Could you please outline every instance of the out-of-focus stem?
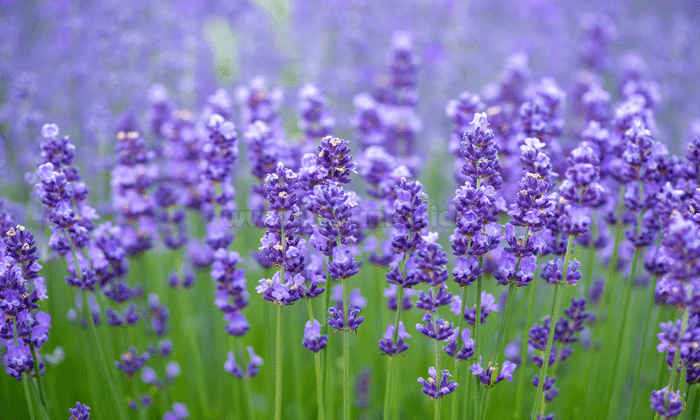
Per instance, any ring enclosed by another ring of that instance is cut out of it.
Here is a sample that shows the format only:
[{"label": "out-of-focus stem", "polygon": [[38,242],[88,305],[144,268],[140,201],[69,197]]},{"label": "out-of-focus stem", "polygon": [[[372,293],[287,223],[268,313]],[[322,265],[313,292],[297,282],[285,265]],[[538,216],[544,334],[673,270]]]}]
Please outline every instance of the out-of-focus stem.
[{"label": "out-of-focus stem", "polygon": [[556,322],[556,317],[559,311],[561,300],[561,286],[566,280],[569,262],[572,251],[574,237],[570,235],[568,238],[567,246],[562,267],[562,278],[560,282],[555,285],[555,293],[553,301],[552,311],[550,317],[550,325],[547,344],[543,358],[543,362],[540,374],[540,378],[535,401],[535,405],[534,418],[539,413],[544,414],[545,406],[545,398],[543,389],[553,343],[554,329]]}]

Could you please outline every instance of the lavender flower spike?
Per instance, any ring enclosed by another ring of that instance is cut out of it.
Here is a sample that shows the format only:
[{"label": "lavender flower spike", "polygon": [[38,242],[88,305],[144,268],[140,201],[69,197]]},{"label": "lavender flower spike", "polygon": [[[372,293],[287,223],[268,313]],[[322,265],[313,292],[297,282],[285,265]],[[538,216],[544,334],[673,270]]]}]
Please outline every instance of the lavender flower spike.
[{"label": "lavender flower spike", "polygon": [[80,402],[76,402],[76,408],[70,408],[68,413],[72,416],[68,420],[90,420],[90,408],[86,405],[81,404]]},{"label": "lavender flower spike", "polygon": [[423,378],[418,378],[418,382],[422,384],[423,386],[422,392],[430,397],[427,401],[440,398],[450,393],[454,392],[458,384],[453,381],[448,379],[451,376],[448,370],[442,370],[442,378],[438,383],[437,372],[434,367],[429,367],[429,374],[430,376],[427,380]]}]

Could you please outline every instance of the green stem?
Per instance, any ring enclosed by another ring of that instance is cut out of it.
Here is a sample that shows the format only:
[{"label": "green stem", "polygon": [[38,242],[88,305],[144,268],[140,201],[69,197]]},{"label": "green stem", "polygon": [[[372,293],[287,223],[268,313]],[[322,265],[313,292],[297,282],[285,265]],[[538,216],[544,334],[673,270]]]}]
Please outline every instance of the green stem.
[{"label": "green stem", "polygon": [[194,327],[192,320],[193,315],[190,300],[190,293],[183,291],[184,295],[180,301],[183,303],[182,308],[184,312],[183,317],[186,320],[187,330],[185,335],[189,338],[188,342],[193,358],[194,366],[196,371],[195,375],[197,382],[197,391],[200,405],[202,410],[206,410],[209,405],[208,400],[208,394],[205,380],[204,379],[204,372],[200,349],[196,333],[198,329]]},{"label": "green stem", "polygon": [[[128,418],[122,403],[119,398],[109,370],[108,365],[106,362],[103,349],[95,327],[94,320],[89,307],[87,296],[87,292],[83,289],[83,302],[89,327],[99,354],[100,364],[103,371],[104,378],[106,379],[116,405],[117,410],[120,418],[124,420]],[[73,243],[67,228],[63,228],[70,245],[76,272],[79,280],[82,284],[82,274],[77,257],[76,249]],[[98,289],[95,293],[100,293]]]},{"label": "green stem", "polygon": [[[317,393],[318,419],[325,419],[323,399],[323,387],[320,355],[318,352],[314,353],[315,362]],[[313,322],[314,318],[313,311],[310,298],[306,298],[307,308],[309,316],[310,321]]]},{"label": "green stem", "polygon": [[655,287],[655,281],[651,283],[651,292],[652,296],[649,297],[646,311],[642,314],[645,318],[644,322],[641,324],[645,326],[643,333],[642,340],[640,344],[640,353],[637,358],[637,365],[635,370],[634,379],[635,383],[633,388],[632,401],[630,408],[629,413],[627,418],[633,418],[632,416],[636,407],[637,399],[639,395],[639,389],[643,387],[640,384],[640,377],[641,377],[643,361],[646,347],[647,334],[649,329],[646,317],[651,314],[653,307]]},{"label": "green stem", "polygon": [[[349,354],[349,341],[350,337],[349,335],[350,331],[347,325],[348,317],[349,319],[349,304],[347,294],[346,278],[342,280],[343,305],[343,309],[345,313],[345,317],[346,325],[344,330],[343,351],[343,367],[344,371],[343,376],[343,395],[344,417],[345,420],[350,420],[350,380],[349,365],[350,361]],[[397,308],[398,311],[401,308]]]},{"label": "green stem", "polygon": [[30,343],[29,345],[30,349],[33,359],[35,378],[38,385],[39,397],[41,402],[48,412],[50,409],[46,395],[47,395],[44,385],[43,381],[41,381],[41,377],[39,369],[39,360],[38,355],[36,349],[34,345]]},{"label": "green stem", "polygon": [[29,410],[30,418],[31,420],[35,420],[34,410],[32,398],[30,392],[28,385],[28,381],[30,377],[28,373],[26,376],[22,373],[22,380],[25,396],[27,401],[27,405]]},{"label": "green stem", "polygon": [[314,352],[316,374],[317,392],[318,418],[319,420],[323,420],[325,419],[323,399],[323,392],[322,385],[323,385],[321,373],[321,366],[320,355],[317,351],[315,354]]},{"label": "green stem", "polygon": [[[466,309],[467,291],[467,287],[462,287],[463,290],[462,295],[462,302],[459,321],[458,326],[458,330],[461,335],[463,326],[465,309]],[[457,415],[459,400],[456,396],[452,398],[452,410],[451,417],[453,420],[457,420]],[[459,359],[455,358],[454,361],[454,366],[453,370],[455,378],[459,378],[458,372],[459,364]],[[472,382],[468,381],[466,382],[469,384]]]},{"label": "green stem", "polygon": [[[640,246],[635,246],[633,257],[631,265],[629,278],[626,290],[620,329],[619,340],[617,340],[616,352],[614,354],[614,361],[611,378],[615,378],[623,355],[622,351],[622,344],[625,340],[625,336],[627,331],[630,304],[636,270],[640,252]],[[637,218],[636,237],[639,238],[641,231],[642,224],[643,210],[639,209]],[[609,392],[606,398],[606,413],[609,413],[612,407],[613,398],[612,396],[613,392]],[[643,182],[640,180],[638,193],[640,201],[643,199]],[[615,407],[617,407],[620,398],[615,397]],[[637,381],[636,376],[633,380]],[[641,354],[639,358],[641,359]]]},{"label": "green stem", "polygon": [[[50,417],[48,416],[46,408],[41,403],[38,399],[38,396],[37,398],[37,404],[39,412],[40,417],[44,420],[50,420]],[[31,379],[29,374],[27,372],[27,377],[29,384],[31,392],[34,396],[39,394],[39,390],[35,382],[33,381],[28,380]]]},{"label": "green stem", "polygon": [[[435,362],[436,376],[435,380],[438,381],[441,374],[440,367],[440,348],[439,341],[435,339]],[[440,406],[441,398],[437,398],[435,402],[435,420],[439,420],[440,416]]]},{"label": "green stem", "polygon": [[562,278],[560,282],[555,285],[555,291],[550,319],[550,325],[546,349],[543,358],[543,362],[539,377],[540,378],[536,393],[534,417],[538,414],[544,414],[545,406],[545,398],[543,389],[551,351],[553,343],[554,329],[556,322],[556,317],[559,312],[561,301],[561,286],[566,280],[569,261],[572,252],[574,236],[569,235],[564,260],[562,267]]},{"label": "green stem", "polygon": [[[325,359],[325,365],[322,377],[324,384],[324,394],[328,405],[325,409],[326,414],[327,412],[333,419],[334,405],[334,395],[332,391],[333,384],[330,377],[332,366],[331,364],[332,360],[331,346],[327,345],[323,351]],[[326,282],[324,314],[327,313],[331,305],[331,282],[332,280],[328,268],[328,264],[334,260],[330,256],[326,262]],[[327,322],[324,326],[324,334],[330,336],[329,326]]]},{"label": "green stem", "polygon": [[[604,296],[599,305],[597,317],[598,323],[605,323],[608,319],[603,317],[604,310],[609,306],[615,288],[613,287],[612,282],[617,270],[618,252],[619,246],[622,240],[623,234],[623,229],[624,225],[621,220],[618,220],[616,225],[615,234],[615,240],[611,257],[609,263],[604,288]],[[624,203],[624,196],[626,188],[626,184],[621,184],[620,193],[618,200],[618,209],[617,214],[619,219],[622,211],[619,207]]]},{"label": "green stem", "polygon": [[[494,354],[493,359],[495,362],[499,358],[505,332],[508,325],[508,321],[509,309],[513,305],[513,301],[515,293],[515,283],[510,283],[508,288],[506,301],[503,314],[500,325],[499,330],[498,337]],[[518,269],[516,264],[516,271]],[[520,260],[518,260],[519,265]]]},{"label": "green stem", "polygon": [[[475,347],[476,353],[475,355],[477,360],[479,360],[480,352],[480,338],[481,310],[482,302],[481,298],[482,290],[482,276],[477,277],[476,305],[475,316],[474,333]],[[475,376],[476,385],[473,392],[474,417],[476,420],[480,418],[479,412],[478,389],[478,380]],[[480,258],[480,267],[483,267],[483,255]]]},{"label": "green stem", "polygon": [[275,397],[274,420],[281,420],[281,386],[282,366],[281,368],[282,360],[281,354],[282,344],[282,305],[277,305],[276,339],[276,366],[275,389]]},{"label": "green stem", "polygon": [[[516,395],[516,409],[513,418],[515,419],[519,419],[521,415],[525,383],[525,376],[524,371],[521,371],[519,375],[517,392]],[[527,332],[532,322],[534,311],[535,301],[536,283],[531,283],[529,286],[529,300],[525,327]],[[523,368],[524,370],[527,357],[528,334],[525,334],[520,349]]]},{"label": "green stem", "polygon": [[389,418],[390,388],[391,390],[391,378],[392,368],[394,360],[394,356],[388,356],[387,361],[387,376],[385,388],[383,417],[383,420],[388,420]]}]

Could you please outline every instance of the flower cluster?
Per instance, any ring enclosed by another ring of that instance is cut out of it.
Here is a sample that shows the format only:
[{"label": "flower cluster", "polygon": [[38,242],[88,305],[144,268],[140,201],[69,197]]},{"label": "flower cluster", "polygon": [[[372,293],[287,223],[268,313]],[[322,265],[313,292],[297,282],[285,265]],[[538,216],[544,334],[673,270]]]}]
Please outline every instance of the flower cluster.
[{"label": "flower cluster", "polygon": [[5,250],[5,263],[0,266],[0,341],[8,348],[4,358],[6,373],[21,381],[24,373],[30,374],[33,368],[37,374],[43,369],[43,362],[34,358],[33,352],[48,341],[51,315],[35,310],[39,308],[37,302],[46,298],[46,288],[39,274],[41,266],[38,262],[38,253],[33,234],[22,226],[11,227],[4,238]]}]

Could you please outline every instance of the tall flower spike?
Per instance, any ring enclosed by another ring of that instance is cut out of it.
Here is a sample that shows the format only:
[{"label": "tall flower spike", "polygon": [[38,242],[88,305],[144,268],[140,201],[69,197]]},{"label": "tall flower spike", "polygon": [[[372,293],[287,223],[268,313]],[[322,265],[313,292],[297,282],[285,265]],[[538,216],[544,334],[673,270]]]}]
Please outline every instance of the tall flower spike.
[{"label": "tall flower spike", "polygon": [[460,153],[465,160],[461,173],[467,181],[474,186],[488,185],[498,190],[502,185],[502,179],[500,174],[501,166],[497,155],[499,150],[497,142],[495,140],[493,131],[489,128],[488,119],[485,113],[476,113],[472,122],[474,129],[473,131],[466,131],[463,136]]}]

